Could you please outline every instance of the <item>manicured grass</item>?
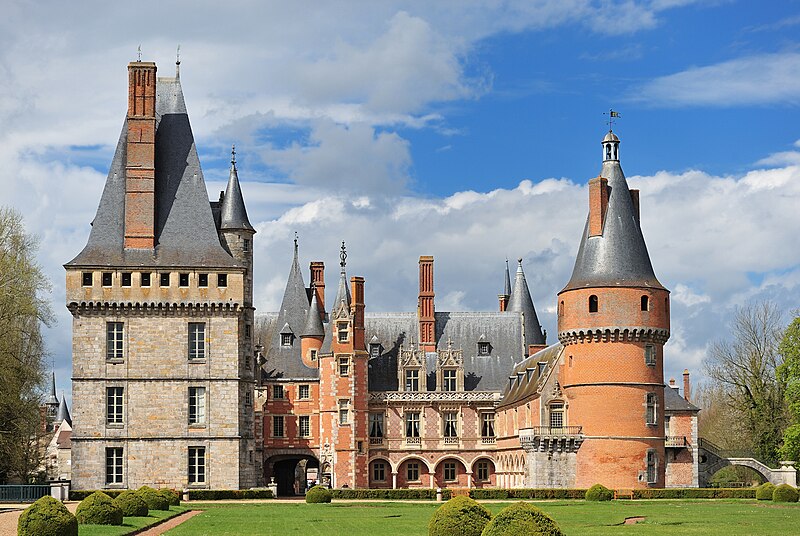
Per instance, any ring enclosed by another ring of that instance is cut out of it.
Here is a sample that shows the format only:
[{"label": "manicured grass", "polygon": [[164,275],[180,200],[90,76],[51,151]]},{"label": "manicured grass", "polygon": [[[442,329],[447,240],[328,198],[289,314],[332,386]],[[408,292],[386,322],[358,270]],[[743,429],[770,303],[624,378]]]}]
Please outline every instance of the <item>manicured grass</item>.
[{"label": "manicured grass", "polygon": [[[718,535],[789,534],[795,531],[800,512],[800,504],[780,505],[749,500],[644,500],[591,503],[576,500],[570,501],[532,502],[554,518],[568,535],[600,535],[637,534],[674,536],[678,534]],[[371,502],[361,501],[324,504],[286,503],[260,504],[213,504],[191,505],[206,510],[167,533],[170,536],[193,535],[264,535],[343,536],[427,536],[427,524],[438,503]],[[626,517],[645,516],[645,522],[635,525],[622,525]],[[510,503],[484,503],[494,514]]]},{"label": "manicured grass", "polygon": [[172,506],[169,511],[161,511],[157,510],[151,511],[149,515],[145,517],[125,517],[123,520],[123,525],[118,526],[98,525],[79,525],[79,536],[121,536],[129,533],[133,531],[153,524],[163,519],[173,517],[187,510],[187,508],[180,506]]}]

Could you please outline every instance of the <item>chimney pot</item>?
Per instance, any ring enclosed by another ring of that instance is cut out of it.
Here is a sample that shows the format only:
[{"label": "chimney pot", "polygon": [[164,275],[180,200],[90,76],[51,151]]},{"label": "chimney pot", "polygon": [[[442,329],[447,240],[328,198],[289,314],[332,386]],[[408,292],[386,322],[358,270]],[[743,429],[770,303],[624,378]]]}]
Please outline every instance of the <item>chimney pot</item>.
[{"label": "chimney pot", "polygon": [[684,396],[685,400],[691,402],[690,378],[690,375],[688,369],[685,369],[683,373],[683,384]]}]

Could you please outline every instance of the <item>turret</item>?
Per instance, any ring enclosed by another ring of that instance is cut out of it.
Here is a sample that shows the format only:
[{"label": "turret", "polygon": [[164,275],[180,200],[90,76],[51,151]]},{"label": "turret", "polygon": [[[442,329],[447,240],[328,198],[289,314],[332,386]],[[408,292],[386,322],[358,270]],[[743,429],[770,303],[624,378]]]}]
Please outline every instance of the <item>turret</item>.
[{"label": "turret", "polygon": [[519,257],[514,286],[508,305],[507,310],[513,312],[518,312],[522,314],[524,341],[525,339],[525,350],[526,354],[531,354],[543,348],[546,342],[533,302],[527,283],[522,266],[522,259]]},{"label": "turret", "polygon": [[512,292],[511,287],[510,276],[508,263],[508,259],[506,259],[506,263],[504,277],[504,288],[503,293],[498,295],[499,305],[499,309],[501,313],[507,310],[510,297]]},{"label": "turret", "polygon": [[47,426],[49,430],[57,415],[60,403],[56,393],[56,387],[55,374],[53,371],[52,376],[50,395],[44,405],[45,409]]},{"label": "turret", "polygon": [[62,390],[62,396],[57,412],[54,422],[54,426],[57,427],[60,423],[65,422],[71,426],[72,422],[71,418],[66,401],[66,398]]},{"label": "turret", "polygon": [[235,146],[231,149],[231,164],[229,178],[225,192],[220,201],[220,225],[219,229],[221,240],[233,257],[238,261],[244,264],[247,270],[245,285],[246,302],[247,306],[252,306],[253,237],[256,231],[249,222],[238,177]]},{"label": "turret", "polygon": [[300,336],[301,340],[301,350],[303,362],[310,367],[317,367],[318,363],[317,356],[323,342],[325,332],[320,313],[320,309],[315,289],[312,285],[312,294],[311,303],[306,316],[306,323]]}]

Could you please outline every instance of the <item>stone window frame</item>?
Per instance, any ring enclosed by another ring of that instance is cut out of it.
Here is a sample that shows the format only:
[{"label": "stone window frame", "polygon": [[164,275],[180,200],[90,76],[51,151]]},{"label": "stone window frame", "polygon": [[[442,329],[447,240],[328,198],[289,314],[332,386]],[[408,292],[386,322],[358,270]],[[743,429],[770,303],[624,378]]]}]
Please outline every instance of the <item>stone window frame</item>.
[{"label": "stone window frame", "polygon": [[[270,437],[275,438],[286,438],[286,422],[285,415],[272,415],[272,420],[270,430]],[[276,435],[276,430],[280,430],[281,435]],[[280,421],[280,426],[277,425]]]},{"label": "stone window frame", "polygon": [[307,438],[311,437],[311,415],[298,415],[297,436],[300,438]]},{"label": "stone window frame", "polygon": [[442,411],[442,420],[441,418],[442,426],[442,437],[447,438],[458,438],[460,426],[459,427],[460,416],[459,411],[455,409],[447,409]]},{"label": "stone window frame", "polygon": [[[481,435],[482,438],[491,437],[496,437],[496,413],[493,411],[480,411]],[[491,436],[486,432],[491,431]]]},{"label": "stone window frame", "polygon": [[443,464],[443,471],[442,469],[443,480],[447,482],[456,482],[458,479],[458,472],[457,468],[458,466],[455,461],[444,461]]},{"label": "stone window frame", "polygon": [[647,426],[657,426],[658,414],[658,400],[656,392],[647,392],[645,396],[645,422]]},{"label": "stone window frame", "polygon": [[123,428],[125,424],[124,413],[125,408],[124,399],[124,386],[111,385],[106,387],[106,428]]},{"label": "stone window frame", "polygon": [[370,412],[368,418],[368,435],[370,439],[383,439],[385,435],[386,412]]},{"label": "stone window frame", "polygon": [[650,367],[655,367],[657,362],[657,351],[655,345],[651,344],[646,344],[644,348],[644,354],[645,364]]},{"label": "stone window frame", "polygon": [[[404,369],[403,378],[403,390],[406,392],[419,392],[421,383],[420,382],[420,375],[421,367],[408,367]],[[416,389],[410,388],[409,381],[416,381]],[[409,378],[409,373],[413,373],[416,372],[416,378]]]},{"label": "stone window frame", "polygon": [[113,272],[102,272],[101,278],[101,282],[103,287],[109,287],[113,286]]},{"label": "stone window frame", "polygon": [[106,361],[116,362],[120,362],[124,361],[127,348],[125,341],[125,337],[126,331],[124,322],[116,320],[111,320],[106,322]]},{"label": "stone window frame", "polygon": [[85,287],[92,287],[93,285],[93,277],[94,273],[90,271],[88,272],[82,272],[82,286]]},{"label": "stone window frame", "polygon": [[345,343],[349,341],[349,321],[337,321],[336,324],[337,338],[337,342],[341,343]]},{"label": "stone window frame", "polygon": [[208,484],[207,474],[208,476],[208,448],[204,445],[191,445],[187,447],[187,481],[188,487],[206,487]]},{"label": "stone window frame", "polygon": [[171,272],[160,272],[159,275],[159,286],[163,288],[168,287],[170,287],[171,283]]},{"label": "stone window frame", "polygon": [[292,347],[293,345],[293,335],[290,333],[281,333],[280,336],[280,346],[283,347]]},{"label": "stone window frame", "polygon": [[477,356],[491,356],[492,345],[489,341],[479,341],[478,344]]},{"label": "stone window frame", "polygon": [[489,464],[488,460],[478,460],[476,463],[475,477],[477,481],[482,482],[486,482],[490,481],[490,475]]},{"label": "stone window frame", "polygon": [[656,449],[647,449],[645,456],[645,479],[648,484],[656,484],[658,477],[658,457]]},{"label": "stone window frame", "polygon": [[298,400],[307,400],[311,398],[310,394],[311,392],[309,384],[299,384],[298,387]]},{"label": "stone window frame", "polygon": [[337,374],[342,377],[346,377],[350,376],[351,361],[349,356],[343,355],[337,355],[336,368],[337,366]]},{"label": "stone window frame", "polygon": [[227,288],[228,284],[227,273],[218,273],[217,276],[217,287],[220,288]]},{"label": "stone window frame", "polygon": [[150,288],[152,285],[152,274],[149,272],[140,272],[140,287],[146,288]]},{"label": "stone window frame", "polygon": [[[421,438],[423,426],[422,412],[420,408],[414,408],[412,409],[408,409],[403,411],[404,433],[404,438]],[[410,419],[411,415],[416,415],[416,419]],[[416,423],[415,429],[411,426]],[[411,430],[412,434],[408,434]]]},{"label": "stone window frame", "polygon": [[286,391],[283,384],[272,384],[272,396],[273,400],[286,400]]},{"label": "stone window frame", "polygon": [[372,464],[371,478],[373,482],[386,482],[386,462],[382,460],[374,460]]},{"label": "stone window frame", "polygon": [[448,368],[443,368],[441,372],[442,376],[442,381],[441,390],[447,392],[454,392],[459,391],[459,370],[454,367],[446,367]]},{"label": "stone window frame", "polygon": [[132,272],[126,271],[121,273],[121,287],[131,287],[133,278]]},{"label": "stone window frame", "polygon": [[338,400],[337,404],[338,414],[338,419],[337,421],[340,426],[349,426],[351,423],[351,400],[348,398],[343,398]]},{"label": "stone window frame", "polygon": [[[549,428],[565,428],[567,425],[567,406],[566,401],[560,398],[558,398],[549,400],[546,405],[547,411],[547,422]],[[554,426],[554,417],[560,414],[561,426]]]},{"label": "stone window frame", "polygon": [[252,406],[252,394],[250,390],[249,389],[245,391],[245,406]]},{"label": "stone window frame", "polygon": [[200,322],[188,322],[187,331],[188,331],[187,342],[187,355],[190,362],[204,362],[208,356],[207,339],[208,335],[207,322],[202,321]]},{"label": "stone window frame", "polygon": [[125,467],[125,463],[124,446],[113,445],[105,447],[105,486],[108,488],[121,488],[125,487],[125,478],[126,474]]},{"label": "stone window frame", "polygon": [[182,288],[186,288],[190,286],[191,279],[190,274],[189,272],[180,272],[179,275],[179,287]]},{"label": "stone window frame", "polygon": [[410,460],[406,462],[406,480],[412,482],[417,482],[421,481],[421,469],[419,460]]},{"label": "stone window frame", "polygon": [[381,353],[381,344],[379,343],[370,343],[369,348],[370,354],[370,358],[376,358],[380,357]]},{"label": "stone window frame", "polygon": [[209,274],[207,273],[199,273],[198,276],[198,287],[203,288],[205,288],[209,286]]},{"label": "stone window frame", "polygon": [[208,390],[206,386],[196,385],[190,385],[187,390],[187,420],[189,428],[206,428],[208,419]]}]

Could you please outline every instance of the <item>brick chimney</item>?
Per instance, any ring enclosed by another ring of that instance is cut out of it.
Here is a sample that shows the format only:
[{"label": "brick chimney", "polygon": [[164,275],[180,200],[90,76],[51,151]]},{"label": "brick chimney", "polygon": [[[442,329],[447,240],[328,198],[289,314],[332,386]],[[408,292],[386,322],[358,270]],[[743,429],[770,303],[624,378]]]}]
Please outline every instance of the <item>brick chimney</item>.
[{"label": "brick chimney", "polygon": [[685,400],[691,402],[690,379],[690,375],[688,369],[685,369],[683,373],[683,386],[684,396]]},{"label": "brick chimney", "polygon": [[365,319],[364,314],[365,310],[364,295],[364,277],[353,276],[351,279],[351,313],[353,318],[352,322],[353,334],[353,346],[355,350],[366,350],[365,337]]},{"label": "brick chimney", "polygon": [[124,228],[124,248],[153,249],[155,230],[155,168],[155,147],[156,65],[152,62],[133,62],[128,65],[129,81],[127,124],[125,209]]},{"label": "brick chimney", "polygon": [[312,261],[310,264],[311,284],[311,288],[313,288],[317,296],[318,305],[320,312],[321,320],[325,322],[325,300],[324,262],[320,261]]},{"label": "brick chimney", "polygon": [[676,384],[676,382],[675,378],[670,378],[669,383],[670,387],[672,387],[674,388]]},{"label": "brick chimney", "polygon": [[589,237],[602,235],[603,231],[603,227],[608,206],[608,182],[606,178],[600,177],[589,180]]},{"label": "brick chimney", "polygon": [[418,310],[420,349],[427,352],[432,352],[436,351],[435,329],[435,312],[433,278],[433,266],[434,260],[433,256],[420,256],[419,261],[419,287]]},{"label": "brick chimney", "polygon": [[509,295],[504,294],[500,294],[498,295],[499,305],[499,311],[504,313],[507,309],[508,304],[510,297]]},{"label": "brick chimney", "polygon": [[639,190],[637,189],[629,189],[634,209],[634,213],[637,223],[641,222],[640,221],[640,211]]}]

